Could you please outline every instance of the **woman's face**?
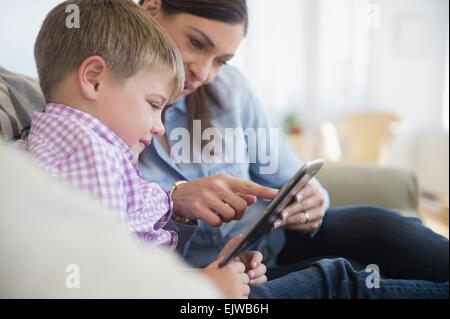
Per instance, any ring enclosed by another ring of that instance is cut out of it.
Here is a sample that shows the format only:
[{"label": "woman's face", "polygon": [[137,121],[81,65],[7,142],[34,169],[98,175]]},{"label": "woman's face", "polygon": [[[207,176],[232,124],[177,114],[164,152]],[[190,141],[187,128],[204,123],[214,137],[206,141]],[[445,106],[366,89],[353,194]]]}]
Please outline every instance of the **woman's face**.
[{"label": "woman's face", "polygon": [[175,42],[182,55],[186,74],[186,78],[183,96],[187,96],[201,86],[209,83],[215,79],[221,67],[227,63],[234,55],[239,45],[245,34],[245,29],[244,24],[231,24],[199,17],[189,14],[182,13],[174,15],[166,16],[159,14],[154,17],[165,29]]}]

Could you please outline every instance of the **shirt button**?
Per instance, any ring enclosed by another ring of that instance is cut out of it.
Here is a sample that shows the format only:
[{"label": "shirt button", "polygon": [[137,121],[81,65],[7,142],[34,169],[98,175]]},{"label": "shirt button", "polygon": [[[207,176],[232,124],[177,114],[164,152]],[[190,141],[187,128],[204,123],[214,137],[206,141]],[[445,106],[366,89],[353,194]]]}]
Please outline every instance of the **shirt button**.
[{"label": "shirt button", "polygon": [[219,241],[219,236],[218,235],[214,235],[213,234],[212,239],[215,243],[218,243]]}]

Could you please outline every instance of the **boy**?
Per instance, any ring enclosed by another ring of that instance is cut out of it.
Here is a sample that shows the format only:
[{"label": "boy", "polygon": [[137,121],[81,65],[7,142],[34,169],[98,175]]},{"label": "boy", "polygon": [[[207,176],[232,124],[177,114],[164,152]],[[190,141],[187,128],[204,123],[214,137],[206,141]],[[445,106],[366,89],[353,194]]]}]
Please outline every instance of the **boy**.
[{"label": "boy", "polygon": [[[37,160],[40,166],[57,178],[68,182],[79,189],[88,191],[110,210],[117,213],[124,224],[148,246],[164,245],[173,249],[177,244],[178,237],[176,233],[163,228],[169,220],[172,212],[172,203],[169,195],[157,185],[144,181],[139,175],[137,163],[138,154],[151,142],[153,136],[164,135],[164,128],[161,121],[161,114],[165,105],[174,102],[183,90],[184,82],[183,64],[175,45],[169,37],[145,11],[131,1],[125,0],[71,0],[58,5],[47,16],[36,40],[35,55],[41,88],[48,103],[44,113],[36,113],[33,117],[30,132],[24,146]],[[265,281],[265,267],[260,253],[254,253],[240,258],[222,269],[218,269],[218,260],[203,270],[228,297],[246,297],[249,293],[249,273],[255,283]],[[65,8],[70,4],[79,6],[80,28],[67,28]],[[236,238],[225,248],[220,257],[236,242]]]}]

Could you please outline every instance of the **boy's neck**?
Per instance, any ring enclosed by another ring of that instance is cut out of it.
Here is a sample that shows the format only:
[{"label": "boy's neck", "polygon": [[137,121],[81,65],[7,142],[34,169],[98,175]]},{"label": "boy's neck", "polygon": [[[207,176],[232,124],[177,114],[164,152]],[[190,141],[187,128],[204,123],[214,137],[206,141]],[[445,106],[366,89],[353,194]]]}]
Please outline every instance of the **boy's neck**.
[{"label": "boy's neck", "polygon": [[80,90],[75,80],[71,74],[56,88],[51,97],[50,103],[66,105],[67,106],[92,115],[96,117],[95,107],[91,104],[93,103],[87,99],[82,95]]}]

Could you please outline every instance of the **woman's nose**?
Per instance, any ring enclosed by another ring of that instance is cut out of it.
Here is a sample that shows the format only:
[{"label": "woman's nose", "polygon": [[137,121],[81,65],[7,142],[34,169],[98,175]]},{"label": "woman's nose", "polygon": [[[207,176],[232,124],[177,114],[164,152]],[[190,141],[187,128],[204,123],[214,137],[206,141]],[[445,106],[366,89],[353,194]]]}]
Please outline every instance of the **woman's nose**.
[{"label": "woman's nose", "polygon": [[211,69],[211,63],[208,61],[203,60],[191,64],[190,66],[190,70],[196,81],[198,81],[202,83],[205,83],[208,79]]}]

